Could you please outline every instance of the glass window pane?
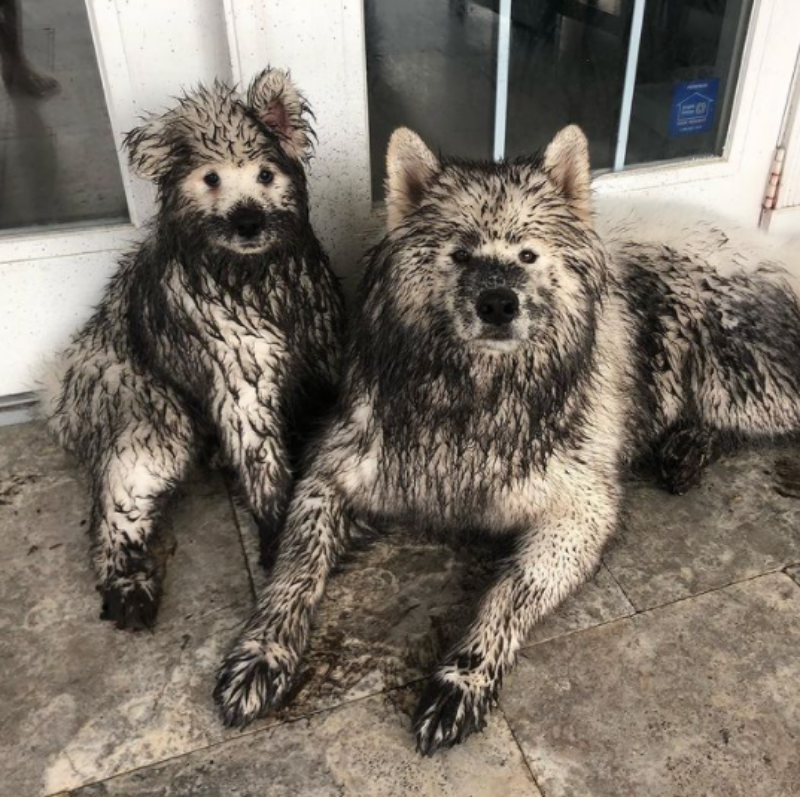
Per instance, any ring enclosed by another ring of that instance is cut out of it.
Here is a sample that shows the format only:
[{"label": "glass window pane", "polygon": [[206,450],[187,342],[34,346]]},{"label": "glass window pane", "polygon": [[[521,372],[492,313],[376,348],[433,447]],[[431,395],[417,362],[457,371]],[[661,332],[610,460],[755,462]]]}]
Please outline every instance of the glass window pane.
[{"label": "glass window pane", "polygon": [[[638,64],[630,73],[635,79],[630,118],[626,119],[622,106],[635,0],[512,0],[505,152],[508,157],[530,153],[547,143],[557,130],[568,123],[579,123],[588,135],[595,169],[612,169],[621,125],[629,130],[625,166],[690,157],[722,154],[753,0],[646,0]],[[385,150],[391,130],[400,125],[413,127],[433,146],[454,155],[491,158],[496,96],[500,0],[365,0],[368,84],[374,197],[381,198]]]},{"label": "glass window pane", "polygon": [[610,168],[614,157],[628,48],[632,3],[618,0],[518,0],[512,3],[512,41],[506,152],[509,156],[529,154],[547,143],[558,129],[570,123],[580,124],[589,139],[593,166],[597,169]]},{"label": "glass window pane", "polygon": [[128,211],[84,0],[0,0],[0,57],[2,61],[2,82],[0,86],[0,231],[35,226],[128,220]]},{"label": "glass window pane", "polygon": [[397,126],[407,126],[419,133],[434,150],[440,147],[452,156],[490,158],[492,154],[492,136],[494,117],[497,32],[497,8],[465,0],[366,0],[365,17],[373,196],[379,198],[383,194],[384,160],[389,137]]},{"label": "glass window pane", "polygon": [[690,157],[721,155],[725,144],[752,4],[751,0],[647,0],[631,121],[626,165],[632,165]]}]

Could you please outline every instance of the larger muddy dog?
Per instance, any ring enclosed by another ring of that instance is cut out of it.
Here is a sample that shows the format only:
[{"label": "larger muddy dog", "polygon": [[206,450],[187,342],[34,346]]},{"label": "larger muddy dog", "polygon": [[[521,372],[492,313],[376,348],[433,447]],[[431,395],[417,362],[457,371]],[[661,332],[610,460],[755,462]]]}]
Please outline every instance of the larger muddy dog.
[{"label": "larger muddy dog", "polygon": [[331,392],[338,380],[342,307],[338,283],[310,224],[305,168],[311,145],[307,105],[284,71],[268,69],[253,81],[245,97],[220,84],[186,95],[172,111],[149,119],[126,138],[133,172],[157,182],[159,209],[147,239],[120,266],[94,315],[57,359],[44,389],[45,409],[57,438],[88,466],[92,492],[90,532],[104,619],[133,630],[154,624],[160,592],[159,574],[152,551],[159,511],[209,436],[217,439],[224,461],[235,471],[260,529],[263,558],[268,558],[289,500],[293,478],[289,447],[308,397]]},{"label": "larger muddy dog", "polygon": [[215,695],[227,723],[244,725],[286,697],[309,637],[311,621],[332,570],[364,526],[403,523],[453,534],[465,528],[514,537],[514,552],[484,596],[468,629],[435,670],[415,717],[416,746],[425,755],[458,742],[482,726],[528,631],[591,576],[619,519],[624,469],[643,452],[656,454],[667,486],[679,493],[696,481],[709,452],[721,438],[775,438],[800,429],[800,306],[787,274],[767,260],[749,257],[712,225],[660,224],[664,242],[637,222],[613,224],[593,216],[587,141],[578,127],[561,130],[541,156],[496,164],[439,160],[413,132],[402,129],[393,134],[388,151],[388,235],[371,254],[356,305],[342,400],[292,501],[273,576],[252,618],[222,665]]}]

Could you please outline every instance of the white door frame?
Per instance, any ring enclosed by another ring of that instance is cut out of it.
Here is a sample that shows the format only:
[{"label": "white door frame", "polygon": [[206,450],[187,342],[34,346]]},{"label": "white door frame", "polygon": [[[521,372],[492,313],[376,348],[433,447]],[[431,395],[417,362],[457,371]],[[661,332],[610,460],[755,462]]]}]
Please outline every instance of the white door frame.
[{"label": "white door frame", "polygon": [[268,64],[287,68],[309,102],[317,119],[314,125],[317,135],[316,154],[308,172],[312,221],[316,232],[331,256],[334,267],[342,277],[352,275],[364,248],[364,239],[371,217],[369,138],[363,6],[362,0],[224,0],[232,74],[235,82],[244,85]]}]

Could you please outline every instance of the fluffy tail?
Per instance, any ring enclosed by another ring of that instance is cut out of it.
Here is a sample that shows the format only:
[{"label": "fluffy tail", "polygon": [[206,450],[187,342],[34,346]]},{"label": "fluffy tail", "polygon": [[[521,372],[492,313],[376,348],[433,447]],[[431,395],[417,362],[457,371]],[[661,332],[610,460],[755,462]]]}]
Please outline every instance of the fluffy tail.
[{"label": "fluffy tail", "polygon": [[64,384],[69,365],[69,361],[65,353],[60,354],[43,360],[35,367],[32,377],[32,387],[38,399],[37,416],[46,422],[50,430],[63,446],[70,448],[72,444],[66,425],[63,409],[63,398]]},{"label": "fluffy tail", "polygon": [[638,242],[669,246],[699,262],[711,266],[723,276],[759,271],[762,276],[789,284],[795,295],[800,297],[800,236],[790,237],[769,234],[757,228],[747,229],[741,223],[722,217],[709,217],[708,211],[697,206],[657,202],[628,197],[599,197],[596,202],[596,221],[599,232],[604,239],[630,239]]}]

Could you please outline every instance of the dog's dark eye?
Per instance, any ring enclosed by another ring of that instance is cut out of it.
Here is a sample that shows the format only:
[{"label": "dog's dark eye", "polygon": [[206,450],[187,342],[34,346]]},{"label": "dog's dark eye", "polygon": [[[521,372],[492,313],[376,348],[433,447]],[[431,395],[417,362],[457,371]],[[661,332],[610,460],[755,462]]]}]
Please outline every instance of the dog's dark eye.
[{"label": "dog's dark eye", "polygon": [[258,181],[263,184],[266,185],[272,182],[274,178],[274,174],[267,169],[261,169],[258,176]]},{"label": "dog's dark eye", "polygon": [[456,263],[461,264],[467,263],[470,259],[470,254],[467,250],[463,249],[458,249],[453,251],[451,255],[452,260]]},{"label": "dog's dark eye", "polygon": [[534,263],[538,259],[538,255],[530,249],[524,249],[520,251],[519,256],[520,261],[527,264]]},{"label": "dog's dark eye", "polygon": [[219,175],[215,172],[209,172],[203,178],[205,183],[210,187],[217,187],[220,183],[220,179]]}]

